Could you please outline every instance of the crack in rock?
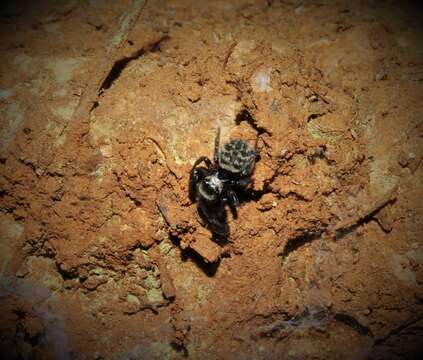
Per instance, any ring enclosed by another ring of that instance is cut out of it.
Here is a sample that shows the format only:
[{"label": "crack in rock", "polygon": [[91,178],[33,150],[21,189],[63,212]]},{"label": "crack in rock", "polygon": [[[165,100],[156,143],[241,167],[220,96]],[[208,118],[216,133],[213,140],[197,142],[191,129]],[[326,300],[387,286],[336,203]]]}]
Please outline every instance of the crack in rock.
[{"label": "crack in rock", "polygon": [[168,35],[164,35],[158,40],[152,43],[147,45],[136,51],[131,55],[120,59],[115,61],[109,73],[104,80],[99,89],[99,94],[110,88],[113,84],[119,77],[123,71],[128,65],[131,62],[149,53],[160,52],[161,48],[160,47],[163,41],[167,40],[170,38]]}]

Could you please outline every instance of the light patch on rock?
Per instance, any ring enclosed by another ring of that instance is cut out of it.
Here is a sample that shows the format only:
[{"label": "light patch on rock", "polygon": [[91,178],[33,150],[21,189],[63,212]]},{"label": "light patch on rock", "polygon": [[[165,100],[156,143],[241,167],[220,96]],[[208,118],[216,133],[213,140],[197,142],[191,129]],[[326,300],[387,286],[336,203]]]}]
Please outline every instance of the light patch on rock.
[{"label": "light patch on rock", "polygon": [[50,33],[55,33],[59,32],[61,28],[61,24],[56,22],[57,23],[52,23],[46,24],[43,26],[44,30]]},{"label": "light patch on rock", "polygon": [[59,147],[64,145],[66,139],[66,135],[65,134],[61,134],[59,137],[58,136],[54,142],[55,145]]},{"label": "light patch on rock", "polygon": [[8,89],[0,89],[0,101],[3,100],[4,100],[10,97],[13,92],[12,90]]},{"label": "light patch on rock", "polygon": [[391,262],[392,270],[395,276],[399,281],[405,285],[412,287],[417,285],[415,272],[411,269],[411,265],[408,257],[398,254],[392,256]]},{"label": "light patch on rock", "polygon": [[308,131],[313,138],[319,139],[323,139],[331,144],[338,144],[344,135],[342,130],[333,129],[330,125],[325,123],[322,118],[319,119],[323,120],[318,121],[311,121],[307,122],[306,126]]},{"label": "light patch on rock", "polygon": [[[193,276],[189,275],[182,280],[181,286],[186,290],[191,290],[193,285],[194,280]],[[176,280],[178,280],[177,278]]]},{"label": "light patch on rock", "polygon": [[13,64],[18,66],[23,72],[28,72],[29,70],[30,65],[33,61],[34,60],[32,57],[25,54],[20,54],[16,56],[15,56],[13,60]]},{"label": "light patch on rock", "polygon": [[56,139],[55,144],[57,141],[57,145],[61,144],[60,143],[60,138],[61,138],[63,134],[62,133],[64,126],[64,125],[59,122],[53,121],[49,121],[46,126],[45,131],[54,139]]},{"label": "light patch on rock", "polygon": [[120,230],[123,231],[129,230],[133,228],[132,227],[126,224],[124,224],[120,226]]},{"label": "light patch on rock", "polygon": [[327,46],[331,44],[331,42],[328,38],[324,37],[316,41],[310,43],[306,46],[307,48],[318,47]]},{"label": "light patch on rock", "polygon": [[254,51],[256,47],[256,42],[253,40],[241,40],[235,47],[233,51],[231,56],[238,65],[243,65],[249,63],[249,62],[254,59],[251,59],[257,57],[257,55]]},{"label": "light patch on rock", "polygon": [[423,248],[416,248],[418,249],[413,249],[409,250],[406,254],[407,257],[412,260],[419,265],[423,265]]},{"label": "light patch on rock", "polygon": [[164,300],[163,292],[161,288],[161,282],[159,277],[160,273],[158,267],[154,265],[153,271],[149,271],[147,276],[144,280],[144,282],[146,289],[146,294],[148,301],[152,303],[163,302]]},{"label": "light patch on rock", "polygon": [[52,295],[51,291],[41,284],[28,278],[17,281],[13,278],[9,277],[0,283],[0,291],[3,296],[11,296],[19,298],[24,303],[29,305],[32,313],[41,320],[44,328],[43,342],[46,347],[50,348],[53,353],[52,358],[67,360],[71,359],[70,352],[69,343],[67,335],[68,332],[61,307],[58,302],[56,297]]},{"label": "light patch on rock", "polygon": [[52,291],[60,291],[63,286],[63,280],[57,271],[55,261],[49,258],[42,257],[36,256],[29,256],[24,263],[28,273],[28,277],[35,281],[35,282],[40,283],[48,289]]},{"label": "light patch on rock", "polygon": [[150,303],[159,303],[164,301],[163,293],[161,289],[156,289],[155,288],[147,290],[146,294],[147,298]]},{"label": "light patch on rock", "polygon": [[298,6],[295,10],[295,14],[297,15],[301,15],[300,14],[304,13],[305,9],[306,8],[302,5]]},{"label": "light patch on rock", "polygon": [[80,59],[72,58],[68,58],[64,59],[57,59],[54,61],[49,61],[47,64],[47,68],[52,71],[55,77],[56,82],[61,85],[64,85],[70,81],[74,75],[75,72],[80,66],[84,60]]},{"label": "light patch on rock", "polygon": [[24,120],[25,110],[20,104],[15,102],[11,102],[4,105],[0,107],[0,149],[6,149],[12,141],[15,134],[17,130],[20,126]]},{"label": "light patch on rock", "polygon": [[138,61],[131,62],[126,71],[130,74],[135,76],[139,76],[143,75],[148,74],[154,71],[157,71],[158,61],[154,59],[151,59],[144,57]]},{"label": "light patch on rock", "polygon": [[10,260],[13,256],[15,248],[18,245],[17,242],[24,230],[24,226],[14,220],[11,216],[4,214],[0,214],[0,278],[5,271]]},{"label": "light patch on rock", "polygon": [[165,241],[160,242],[160,244],[158,246],[159,250],[164,254],[168,254],[173,248],[172,244],[170,242],[163,240]]},{"label": "light patch on rock", "polygon": [[146,279],[144,280],[146,287],[150,289],[155,288],[157,289],[160,288],[160,281],[158,277],[153,274],[149,273]]},{"label": "light patch on rock", "polygon": [[393,190],[397,185],[399,181],[399,177],[392,174],[389,170],[389,162],[382,159],[374,159],[370,164],[370,170],[369,174],[370,180],[370,185],[372,190],[374,194],[381,197],[393,191]]},{"label": "light patch on rock", "polygon": [[100,164],[94,172],[90,173],[90,175],[95,177],[98,182],[100,183],[103,181],[104,177],[104,175],[112,170],[112,163],[110,162],[104,162]]},{"label": "light patch on rock", "polygon": [[54,92],[54,95],[58,97],[63,97],[67,95],[68,94],[68,90],[64,88],[62,88]]},{"label": "light patch on rock", "polygon": [[185,144],[181,139],[186,137],[193,125],[193,120],[186,109],[182,107],[176,107],[167,114],[163,120],[165,125],[169,129],[173,129],[170,134],[170,150],[175,161],[176,165],[182,165],[186,162],[183,160],[187,157]]},{"label": "light patch on rock", "polygon": [[266,69],[260,68],[252,77],[252,81],[251,81],[254,92],[269,92],[273,90],[270,84],[271,79],[270,74],[270,69]]},{"label": "light patch on rock", "polygon": [[111,140],[114,134],[115,130],[112,122],[108,120],[109,121],[92,121],[90,125],[90,134],[95,145],[99,148],[102,155],[107,158],[111,158],[113,155],[112,141]]},{"label": "light patch on rock", "polygon": [[130,294],[128,294],[127,297],[127,301],[132,304],[138,305],[138,306],[140,305],[140,301],[137,296]]},{"label": "light patch on rock", "polygon": [[74,112],[78,105],[78,100],[73,100],[63,105],[53,108],[52,111],[55,115],[67,120],[70,120],[72,117]]},{"label": "light patch on rock", "polygon": [[211,289],[210,288],[204,285],[199,285],[197,291],[197,300],[198,304],[202,304],[206,302],[208,294],[209,295],[211,291]]},{"label": "light patch on rock", "polygon": [[293,46],[287,41],[283,39],[279,39],[272,41],[271,47],[272,45],[272,51],[275,52],[280,55],[292,55],[294,51]]}]

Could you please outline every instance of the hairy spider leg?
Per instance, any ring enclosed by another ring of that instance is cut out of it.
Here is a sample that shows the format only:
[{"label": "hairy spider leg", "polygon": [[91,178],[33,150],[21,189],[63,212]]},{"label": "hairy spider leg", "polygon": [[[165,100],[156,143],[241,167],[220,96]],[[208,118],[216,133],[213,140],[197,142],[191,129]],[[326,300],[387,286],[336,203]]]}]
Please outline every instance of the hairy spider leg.
[{"label": "hairy spider leg", "polygon": [[192,168],[192,169],[191,173],[200,163],[205,162],[206,165],[208,169],[212,168],[213,165],[210,159],[206,156],[202,156],[196,160]]},{"label": "hairy spider leg", "polygon": [[[190,174],[189,185],[189,197],[192,202],[197,202],[197,184],[207,176],[210,174],[212,167],[212,162],[207,156],[202,156],[196,160],[193,166]],[[202,167],[198,168],[196,167],[203,162],[206,164],[207,168]]]},{"label": "hairy spider leg", "polygon": [[232,184],[235,186],[243,188],[247,187],[250,183],[251,185],[252,179],[249,177],[245,177],[240,179],[232,181]]},{"label": "hairy spider leg", "polygon": [[228,189],[226,193],[226,199],[228,203],[231,210],[232,214],[235,219],[237,219],[238,215],[237,210],[237,206],[239,205],[239,201],[237,196],[235,192],[233,190],[229,189]]},{"label": "hairy spider leg", "polygon": [[224,206],[221,204],[217,204],[211,205],[204,202],[200,200],[199,203],[199,212],[201,217],[205,223],[211,230],[215,234],[222,236],[228,236],[229,232],[229,228],[226,217],[226,212]]},{"label": "hairy spider leg", "polygon": [[214,163],[217,165],[219,165],[219,155],[220,137],[220,127],[218,127],[214,145]]},{"label": "hairy spider leg", "polygon": [[204,167],[198,167],[200,168],[193,167],[193,168],[190,175],[189,184],[189,197],[192,202],[197,202],[197,185],[206,177],[211,174],[211,170]]}]

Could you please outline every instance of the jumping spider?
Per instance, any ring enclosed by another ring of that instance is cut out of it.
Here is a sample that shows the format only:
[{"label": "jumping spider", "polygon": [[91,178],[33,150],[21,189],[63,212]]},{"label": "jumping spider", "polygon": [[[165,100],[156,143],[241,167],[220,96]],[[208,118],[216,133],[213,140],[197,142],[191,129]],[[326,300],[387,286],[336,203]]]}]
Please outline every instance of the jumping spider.
[{"label": "jumping spider", "polygon": [[[244,189],[252,182],[251,177],[258,154],[256,150],[250,147],[244,140],[234,139],[224,144],[222,148],[219,148],[220,136],[220,130],[219,128],[215,139],[213,163],[207,156],[202,156],[196,160],[191,171],[189,186],[189,195],[191,200],[198,203],[198,209],[200,214],[203,219],[209,226],[214,234],[227,236],[229,229],[226,220],[225,204],[229,205],[234,218],[237,218],[237,210],[236,208],[239,204],[238,196],[236,191],[240,189]],[[206,166],[198,167],[203,161]]]}]

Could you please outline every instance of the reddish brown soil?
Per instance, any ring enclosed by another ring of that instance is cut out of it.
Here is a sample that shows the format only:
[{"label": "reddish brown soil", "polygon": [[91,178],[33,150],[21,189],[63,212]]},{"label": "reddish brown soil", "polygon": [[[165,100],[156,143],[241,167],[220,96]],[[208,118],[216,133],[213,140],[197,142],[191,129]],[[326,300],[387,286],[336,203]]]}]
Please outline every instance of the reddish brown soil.
[{"label": "reddish brown soil", "polygon": [[[0,297],[1,305],[0,338],[2,353],[13,359],[286,359],[418,359],[423,326],[422,155],[423,58],[421,8],[396,2],[304,1],[128,1],[74,0],[53,2],[18,1],[1,6],[0,147]],[[200,155],[212,156],[217,127],[222,130],[222,141],[237,137],[257,145],[260,156],[254,171],[254,182],[239,207],[237,220],[228,213],[230,234],[226,240],[214,239],[187,196],[190,167]]]}]

